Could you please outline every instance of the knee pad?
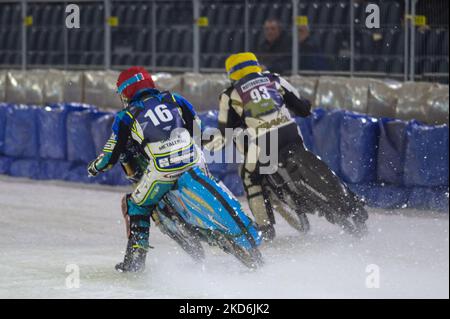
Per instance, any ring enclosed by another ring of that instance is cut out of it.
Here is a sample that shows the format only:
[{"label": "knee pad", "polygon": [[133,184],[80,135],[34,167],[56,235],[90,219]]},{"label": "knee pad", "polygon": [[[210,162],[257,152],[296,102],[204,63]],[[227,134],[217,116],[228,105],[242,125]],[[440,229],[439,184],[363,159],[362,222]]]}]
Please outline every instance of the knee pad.
[{"label": "knee pad", "polygon": [[131,196],[127,196],[126,204],[127,208],[126,207],[127,213],[130,217],[138,215],[146,215],[150,216],[151,209],[148,207],[140,206],[137,204],[135,202],[132,198]]}]

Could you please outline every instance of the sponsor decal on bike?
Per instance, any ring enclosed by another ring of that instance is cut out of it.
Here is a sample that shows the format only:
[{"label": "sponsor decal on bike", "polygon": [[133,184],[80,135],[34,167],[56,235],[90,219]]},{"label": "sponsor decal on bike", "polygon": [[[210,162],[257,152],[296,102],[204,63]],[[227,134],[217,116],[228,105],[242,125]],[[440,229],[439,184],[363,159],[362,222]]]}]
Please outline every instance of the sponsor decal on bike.
[{"label": "sponsor decal on bike", "polygon": [[183,191],[185,194],[193,200],[200,204],[210,212],[213,214],[215,213],[214,209],[204,200],[199,196],[190,190],[189,190],[186,188],[184,188]]},{"label": "sponsor decal on bike", "polygon": [[186,153],[178,155],[173,155],[166,157],[157,159],[157,163],[158,167],[163,168],[170,168],[181,163],[190,163],[194,161],[195,155],[193,152],[188,152],[190,153]]}]

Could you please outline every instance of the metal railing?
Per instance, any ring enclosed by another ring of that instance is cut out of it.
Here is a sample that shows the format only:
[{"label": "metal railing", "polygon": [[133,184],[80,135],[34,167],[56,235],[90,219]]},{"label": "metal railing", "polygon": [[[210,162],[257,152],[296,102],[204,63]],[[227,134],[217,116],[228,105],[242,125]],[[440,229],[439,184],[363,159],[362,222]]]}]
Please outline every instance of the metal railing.
[{"label": "metal railing", "polygon": [[[266,66],[282,73],[291,74],[389,77],[413,81],[422,79],[448,82],[448,2],[443,0],[376,0],[372,1],[352,0],[331,1],[327,0],[163,0],[136,1],[126,0],[80,0],[73,2],[57,0],[0,0],[0,68],[36,68],[48,67],[66,69],[116,69],[137,64],[145,65],[154,71],[193,72],[223,72],[225,58],[230,54],[241,51],[255,51]],[[80,28],[67,28],[66,21],[68,14],[64,10],[72,3],[80,7]],[[280,30],[281,34],[273,43],[268,39]]]}]

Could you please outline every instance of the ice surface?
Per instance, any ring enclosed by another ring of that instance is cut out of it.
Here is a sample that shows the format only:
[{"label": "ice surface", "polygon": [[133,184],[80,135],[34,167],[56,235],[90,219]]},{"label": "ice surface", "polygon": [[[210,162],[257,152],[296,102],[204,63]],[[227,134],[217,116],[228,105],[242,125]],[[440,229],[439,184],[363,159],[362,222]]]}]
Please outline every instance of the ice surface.
[{"label": "ice surface", "polygon": [[[233,257],[206,246],[207,256],[204,264],[196,264],[168,238],[152,227],[151,244],[156,247],[148,254],[148,272],[137,276],[117,273],[113,270],[114,264],[122,259],[126,241],[119,205],[120,198],[125,189],[68,184],[53,182],[38,183],[27,180],[0,177],[0,298],[209,298],[332,298],[336,297],[387,298],[410,298],[449,297],[449,215],[407,211],[402,215],[372,210],[369,223],[370,234],[360,241],[341,233],[338,228],[317,217],[311,217],[312,231],[304,237],[281,220],[277,225],[278,236],[274,242],[261,248],[267,264],[262,269],[255,271],[246,270]],[[74,263],[80,268],[80,288],[66,288],[66,266]],[[366,288],[367,267],[373,263],[379,267],[380,288]]]}]

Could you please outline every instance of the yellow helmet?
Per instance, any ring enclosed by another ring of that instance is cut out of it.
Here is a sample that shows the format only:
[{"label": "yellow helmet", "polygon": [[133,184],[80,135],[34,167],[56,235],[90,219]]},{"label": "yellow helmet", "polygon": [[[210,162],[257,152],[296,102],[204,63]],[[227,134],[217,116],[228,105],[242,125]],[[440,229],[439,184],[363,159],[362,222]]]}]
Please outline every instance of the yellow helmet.
[{"label": "yellow helmet", "polygon": [[234,54],[228,57],[225,63],[226,70],[231,80],[237,81],[241,79],[249,74],[253,73],[262,72],[262,69],[254,53],[249,52],[240,53]]}]

